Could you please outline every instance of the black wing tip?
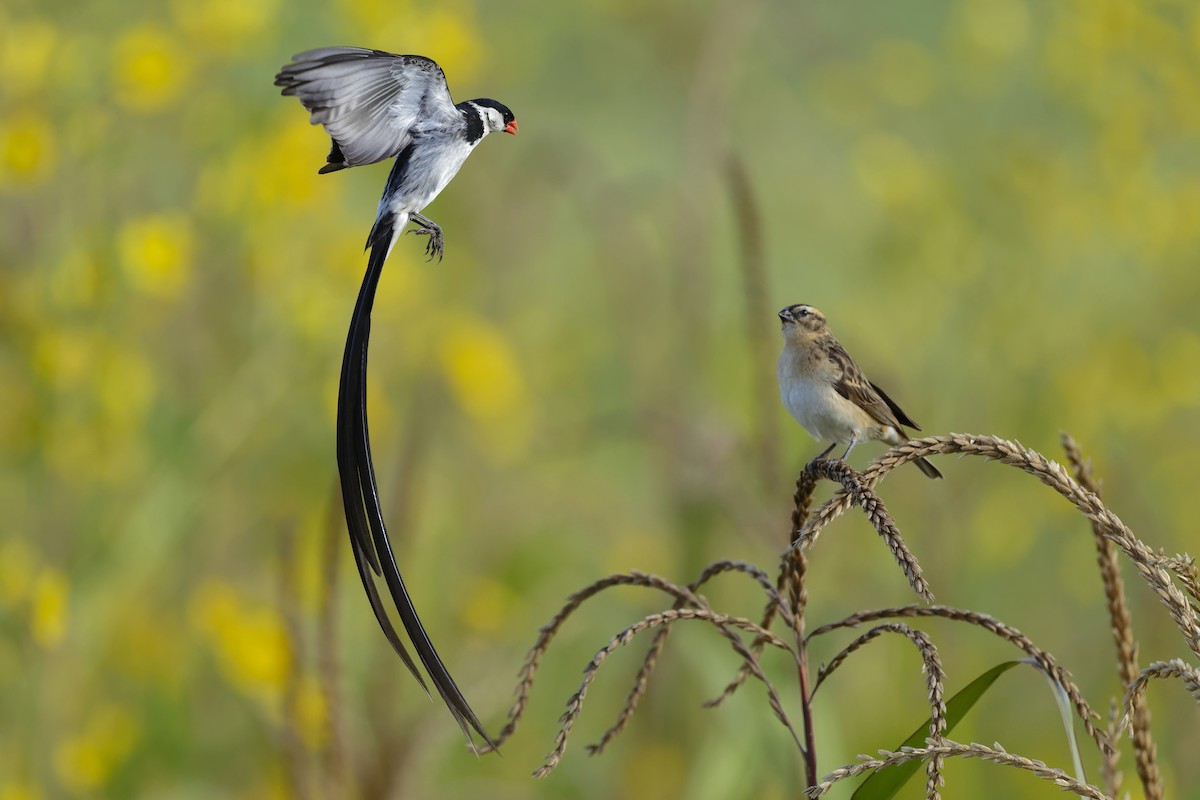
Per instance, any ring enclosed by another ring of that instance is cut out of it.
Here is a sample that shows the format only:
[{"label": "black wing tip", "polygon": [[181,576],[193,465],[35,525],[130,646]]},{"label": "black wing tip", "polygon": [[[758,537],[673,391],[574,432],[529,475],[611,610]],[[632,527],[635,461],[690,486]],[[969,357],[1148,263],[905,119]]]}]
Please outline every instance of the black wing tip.
[{"label": "black wing tip", "polygon": [[921,431],[920,426],[914,421],[888,396],[886,392],[877,385],[868,381],[869,385],[895,416],[898,422],[907,427],[917,431]]},{"label": "black wing tip", "polygon": [[327,163],[319,170],[319,174],[326,174],[344,169],[350,166],[346,161],[340,145],[337,140],[331,138],[331,146],[330,151],[327,156]]}]

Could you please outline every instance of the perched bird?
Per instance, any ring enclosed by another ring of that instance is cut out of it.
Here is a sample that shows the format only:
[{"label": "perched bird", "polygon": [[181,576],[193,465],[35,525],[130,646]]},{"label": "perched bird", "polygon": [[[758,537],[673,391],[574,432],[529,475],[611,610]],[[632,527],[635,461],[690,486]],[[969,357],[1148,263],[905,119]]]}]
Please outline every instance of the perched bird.
[{"label": "perched bird", "polygon": [[[777,313],[781,321],[784,346],[778,364],[778,379],[783,403],[790,413],[810,435],[819,440],[828,440],[833,443],[820,456],[825,457],[837,444],[847,445],[844,460],[856,444],[874,438],[895,446],[909,439],[902,426],[920,431],[919,426],[881,389],[869,381],[831,332],[823,314],[814,307],[804,304],[794,304]],[[914,461],[924,474],[931,478],[942,478],[940,472],[925,458]]]},{"label": "perched bird", "polygon": [[337,422],[337,460],[345,512],[356,566],[372,609],[390,644],[424,689],[425,682],[393,624],[371,574],[381,575],[419,660],[469,741],[472,729],[490,745],[494,744],[444,665],[423,626],[401,576],[383,518],[371,453],[367,416],[367,360],[371,310],[383,266],[397,238],[410,220],[421,226],[414,232],[430,236],[425,253],[441,258],[444,249],[441,228],[420,213],[450,181],[479,142],[490,132],[518,132],[512,111],[492,99],[478,99],[454,105],[442,69],[428,58],[350,47],[329,47],[300,53],[275,76],[275,84],[299,100],[311,114],[310,123],[323,125],[333,141],[322,174],[395,157],[367,243],[370,254],[347,336],[339,386]]}]

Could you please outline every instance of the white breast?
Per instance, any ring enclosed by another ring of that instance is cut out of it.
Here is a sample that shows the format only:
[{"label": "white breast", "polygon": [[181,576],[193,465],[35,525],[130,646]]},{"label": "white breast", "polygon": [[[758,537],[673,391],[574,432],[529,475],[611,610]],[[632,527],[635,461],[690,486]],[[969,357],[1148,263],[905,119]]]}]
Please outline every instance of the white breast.
[{"label": "white breast", "polygon": [[779,360],[778,373],[782,402],[792,416],[815,439],[844,444],[876,437],[876,429],[880,427],[860,408],[836,392],[827,380],[798,369],[795,362],[785,351]]},{"label": "white breast", "polygon": [[848,444],[853,434],[852,428],[845,424],[847,416],[837,401],[843,401],[828,385],[820,386],[810,379],[798,379],[781,392],[783,403],[793,417],[815,439]]},{"label": "white breast", "polygon": [[426,144],[415,149],[401,190],[393,200],[393,207],[398,211],[420,211],[427,205],[444,189],[459,170],[474,148],[464,141],[440,141]]}]

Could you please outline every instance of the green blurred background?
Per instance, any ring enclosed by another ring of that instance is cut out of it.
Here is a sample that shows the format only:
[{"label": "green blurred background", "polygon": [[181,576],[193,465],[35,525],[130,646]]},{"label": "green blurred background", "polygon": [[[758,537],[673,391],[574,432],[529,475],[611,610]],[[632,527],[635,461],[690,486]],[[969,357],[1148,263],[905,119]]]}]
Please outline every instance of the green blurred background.
[{"label": "green blurred background", "polygon": [[[562,766],[543,782],[529,776],[552,745],[559,714],[590,656],[622,627],[670,603],[644,590],[614,590],[582,609],[547,654],[524,723],[499,757],[472,758],[444,707],[420,693],[381,636],[350,565],[335,487],[334,401],[344,335],[365,261],[362,251],[388,165],[318,177],[329,142],[270,81],[295,51],[350,43],[433,57],[444,66],[456,99],[493,96],[515,109],[521,135],[490,138],[428,212],[447,231],[446,261],[426,264],[416,238],[401,239],[383,276],[372,330],[371,421],[386,510],[419,611],[465,693],[492,731],[500,728],[525,650],[568,593],[610,572],[641,568],[684,583],[717,557],[773,566],[786,538],[793,476],[819,448],[785,415],[774,388],[778,308],[799,300],[821,306],[849,351],[930,432],[997,433],[1058,457],[1058,430],[1070,430],[1094,459],[1110,505],[1153,547],[1192,549],[1200,372],[1200,9],[1190,2],[976,0],[866,4],[598,0],[576,3],[373,0],[50,4],[7,0],[0,16],[0,800],[72,797],[337,797],[327,779],[346,774],[345,797],[797,797],[803,765],[754,684],[713,712],[700,709],[737,667],[727,645],[697,622],[676,632],[630,729],[597,759],[584,751],[615,717],[643,645],[614,655],[593,687]],[[882,491],[941,602],[993,613],[1056,654],[1102,713],[1118,688],[1091,536],[1083,519],[1031,478],[985,462],[938,460],[944,483],[901,469]],[[821,773],[902,740],[928,711],[917,657],[908,642],[882,640],[846,665],[816,699]],[[886,550],[859,515],[831,527],[811,556],[811,623],[913,599]],[[992,743],[1069,768],[1058,715],[1041,677],[1010,674],[953,737]],[[1149,691],[1169,795],[1196,791],[1196,712],[1178,684]],[[954,690],[1012,652],[976,630],[930,624]],[[947,797],[1059,796],[1051,785],[993,765],[950,762]],[[1143,663],[1186,654],[1157,600],[1126,570]],[[747,580],[728,577],[707,594],[720,610],[756,617],[761,600]],[[744,258],[736,216],[753,202],[763,256]],[[777,656],[768,666],[797,717],[793,671]],[[322,691],[321,654],[340,663],[335,703]],[[322,605],[332,598],[336,631],[321,633]],[[851,638],[817,643],[820,662]],[[333,542],[335,585],[322,570]],[[1126,788],[1141,796],[1128,757]]]}]

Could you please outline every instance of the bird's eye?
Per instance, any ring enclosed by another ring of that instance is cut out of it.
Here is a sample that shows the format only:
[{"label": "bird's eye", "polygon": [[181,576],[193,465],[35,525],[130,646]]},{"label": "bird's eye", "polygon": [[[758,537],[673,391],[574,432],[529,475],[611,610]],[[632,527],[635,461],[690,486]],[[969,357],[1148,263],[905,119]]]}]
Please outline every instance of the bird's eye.
[{"label": "bird's eye", "polygon": [[797,311],[797,315],[801,317],[805,317],[809,315],[809,310],[805,308],[802,308]]}]

